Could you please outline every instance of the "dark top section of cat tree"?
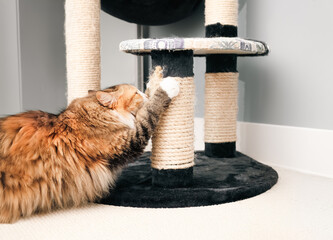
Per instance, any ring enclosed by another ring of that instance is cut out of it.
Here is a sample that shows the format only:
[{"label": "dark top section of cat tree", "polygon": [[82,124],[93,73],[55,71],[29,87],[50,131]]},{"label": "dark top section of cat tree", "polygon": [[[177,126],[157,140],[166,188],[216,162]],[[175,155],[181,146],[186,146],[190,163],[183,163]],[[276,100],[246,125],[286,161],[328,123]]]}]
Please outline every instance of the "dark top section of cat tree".
[{"label": "dark top section of cat tree", "polygon": [[194,76],[193,67],[193,51],[168,51],[165,50],[161,51],[152,51],[151,53],[152,61],[152,65],[153,69],[157,66],[161,66],[163,69],[163,77],[182,77],[180,78],[186,77],[190,77]]},{"label": "dark top section of cat tree", "polygon": [[237,152],[235,158],[210,158],[204,155],[203,152],[196,152],[196,164],[193,168],[194,174],[192,184],[188,187],[168,188],[152,187],[152,174],[150,164],[150,153],[148,151],[135,162],[131,164],[123,171],[116,184],[115,189],[111,190],[109,196],[100,201],[101,203],[119,206],[146,207],[156,208],[167,207],[165,208],[179,207],[202,206],[218,204],[235,201],[252,197],[262,193],[271,188],[278,181],[278,175],[276,171],[270,167],[260,163],[254,160],[249,157]]},{"label": "dark top section of cat tree", "polygon": [[173,23],[185,18],[191,15],[202,0],[101,0],[101,6],[102,10],[111,15],[126,21],[129,22],[144,25],[161,25]]},{"label": "dark top section of cat tree", "polygon": [[205,28],[205,36],[210,38],[213,37],[237,37],[238,31],[238,30],[237,26],[229,25],[222,25],[221,23],[217,23],[215,24],[207,25]]}]

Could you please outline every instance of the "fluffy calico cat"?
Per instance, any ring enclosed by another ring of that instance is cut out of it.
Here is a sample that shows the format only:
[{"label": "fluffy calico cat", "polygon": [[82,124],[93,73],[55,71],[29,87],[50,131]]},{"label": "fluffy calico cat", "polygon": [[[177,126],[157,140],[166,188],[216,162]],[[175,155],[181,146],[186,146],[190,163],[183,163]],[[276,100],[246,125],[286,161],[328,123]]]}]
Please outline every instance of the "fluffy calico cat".
[{"label": "fluffy calico cat", "polygon": [[[161,115],[168,106],[172,98],[178,94],[179,88],[177,81],[171,78],[166,78],[161,82],[160,86],[149,99],[134,87],[129,85],[119,85],[100,91],[92,91],[85,97],[74,100],[65,111],[58,115],[54,115],[39,111],[31,111],[0,119],[0,222],[5,223],[12,222],[37,212],[45,212],[58,208],[77,206],[101,197],[108,192],[119,172],[128,162],[132,161],[142,153]],[[161,78],[161,69],[157,69],[157,73]]]}]

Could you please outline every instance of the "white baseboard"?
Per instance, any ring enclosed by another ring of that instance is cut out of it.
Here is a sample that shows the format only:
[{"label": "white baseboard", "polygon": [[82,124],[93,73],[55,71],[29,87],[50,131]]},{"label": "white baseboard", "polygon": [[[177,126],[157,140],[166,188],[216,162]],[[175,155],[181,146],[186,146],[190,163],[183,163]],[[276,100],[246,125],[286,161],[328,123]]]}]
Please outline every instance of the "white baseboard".
[{"label": "white baseboard", "polygon": [[238,134],[237,149],[243,153],[248,155],[261,162],[296,170],[299,171],[328,177],[333,178],[333,156],[332,152],[333,148],[333,131],[331,130],[316,129],[276,125],[242,122],[238,122]]}]

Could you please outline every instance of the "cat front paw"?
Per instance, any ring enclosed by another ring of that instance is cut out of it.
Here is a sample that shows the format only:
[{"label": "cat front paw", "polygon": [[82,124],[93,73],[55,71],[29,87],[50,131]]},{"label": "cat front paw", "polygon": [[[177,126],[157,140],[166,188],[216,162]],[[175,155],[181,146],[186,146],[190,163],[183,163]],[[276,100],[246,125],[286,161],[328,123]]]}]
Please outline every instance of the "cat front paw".
[{"label": "cat front paw", "polygon": [[168,97],[172,99],[172,98],[176,97],[179,93],[180,89],[179,84],[175,79],[176,78],[170,77],[166,77],[168,78],[164,78],[160,84],[160,87],[167,93]]}]

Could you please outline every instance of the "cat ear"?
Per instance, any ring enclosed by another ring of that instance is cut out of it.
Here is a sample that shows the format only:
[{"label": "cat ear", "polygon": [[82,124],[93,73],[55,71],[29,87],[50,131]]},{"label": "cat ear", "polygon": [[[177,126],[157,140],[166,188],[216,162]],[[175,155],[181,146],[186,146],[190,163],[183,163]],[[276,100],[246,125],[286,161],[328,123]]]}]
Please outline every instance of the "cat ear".
[{"label": "cat ear", "polygon": [[97,92],[94,90],[88,90],[88,94],[90,94],[88,95],[93,94]]},{"label": "cat ear", "polygon": [[112,106],[116,101],[116,99],[115,94],[103,92],[104,91],[97,91],[96,96],[97,100],[104,106],[113,108],[112,107]]}]

